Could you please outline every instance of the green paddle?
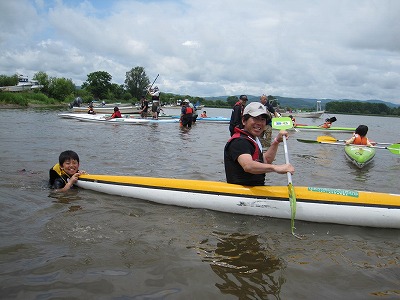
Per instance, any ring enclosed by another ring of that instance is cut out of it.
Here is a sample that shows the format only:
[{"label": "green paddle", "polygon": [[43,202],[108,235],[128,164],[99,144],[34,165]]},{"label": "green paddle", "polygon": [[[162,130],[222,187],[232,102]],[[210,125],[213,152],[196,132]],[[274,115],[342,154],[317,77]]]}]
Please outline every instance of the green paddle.
[{"label": "green paddle", "polygon": [[[294,232],[295,228],[294,223],[296,212],[296,197],[292,181],[292,177],[290,172],[287,172],[288,184],[288,193],[290,202],[291,212],[291,231],[294,236],[300,239],[302,238]],[[284,130],[289,129],[293,127],[293,123],[290,117],[282,117],[278,118],[273,118],[272,121],[272,128],[280,130]],[[285,160],[286,164],[289,164],[289,158],[286,138],[284,135],[283,139],[284,147]]]},{"label": "green paddle", "polygon": [[[333,137],[329,136],[318,136],[317,139],[318,142],[344,142],[347,140],[339,140]],[[391,145],[391,143],[383,143],[373,142],[371,141],[372,144],[387,145]]]},{"label": "green paddle", "polygon": [[[385,146],[371,146],[371,148],[384,149],[386,149],[393,154],[400,155],[400,143],[396,143],[398,144],[392,144],[388,146],[384,147]],[[315,140],[313,140],[297,139],[297,141],[304,143],[314,143],[336,145],[346,146],[346,144],[344,143],[331,142],[327,142]],[[369,146],[359,145],[358,146],[363,147],[367,147]]]}]

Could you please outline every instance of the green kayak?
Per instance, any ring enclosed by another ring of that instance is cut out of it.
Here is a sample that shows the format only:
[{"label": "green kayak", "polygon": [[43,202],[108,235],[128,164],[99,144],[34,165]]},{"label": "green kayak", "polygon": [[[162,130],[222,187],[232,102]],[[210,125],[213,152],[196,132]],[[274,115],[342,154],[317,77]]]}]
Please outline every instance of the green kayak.
[{"label": "green kayak", "polygon": [[347,159],[359,168],[363,168],[366,165],[371,162],[374,157],[376,152],[375,148],[359,145],[349,145],[345,146],[345,155]]},{"label": "green kayak", "polygon": [[342,127],[336,127],[324,128],[319,126],[303,125],[297,125],[293,128],[288,130],[297,130],[295,129],[302,131],[313,131],[336,132],[354,132],[356,128]]}]

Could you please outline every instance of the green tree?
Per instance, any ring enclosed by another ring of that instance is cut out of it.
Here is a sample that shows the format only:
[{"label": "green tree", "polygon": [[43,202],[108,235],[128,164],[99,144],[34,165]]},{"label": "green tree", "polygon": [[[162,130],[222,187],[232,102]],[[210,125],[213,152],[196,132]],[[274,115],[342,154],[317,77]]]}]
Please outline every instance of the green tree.
[{"label": "green tree", "polygon": [[0,86],[13,86],[18,84],[18,76],[19,75],[15,74],[11,76],[4,75],[0,75]]},{"label": "green tree", "polygon": [[92,93],[93,97],[96,99],[106,99],[109,91],[113,88],[111,83],[112,77],[108,72],[102,71],[97,71],[91,73],[87,75],[87,80],[82,84],[82,88],[87,90]]},{"label": "green tree", "polygon": [[74,93],[75,89],[75,86],[71,79],[59,78],[52,77],[51,79],[50,77],[49,90],[49,97],[51,97],[60,101],[64,101],[65,100]]},{"label": "green tree", "polygon": [[136,99],[140,99],[142,95],[146,93],[146,90],[150,83],[150,82],[143,67],[141,67],[137,66],[129,71],[130,72],[126,72],[125,87],[128,92]]},{"label": "green tree", "polygon": [[38,71],[40,72],[35,73],[33,77],[33,79],[38,81],[40,85],[43,85],[43,87],[40,91],[47,95],[48,95],[49,91],[50,80],[48,75],[44,72],[42,71]]},{"label": "green tree", "polygon": [[123,99],[123,98],[125,94],[125,90],[123,85],[119,85],[115,83],[112,83],[111,86],[110,91],[113,95],[113,98],[110,99],[117,100]]},{"label": "green tree", "polygon": [[239,98],[236,96],[230,96],[227,98],[227,102],[230,107],[233,107],[238,100],[239,102]]}]

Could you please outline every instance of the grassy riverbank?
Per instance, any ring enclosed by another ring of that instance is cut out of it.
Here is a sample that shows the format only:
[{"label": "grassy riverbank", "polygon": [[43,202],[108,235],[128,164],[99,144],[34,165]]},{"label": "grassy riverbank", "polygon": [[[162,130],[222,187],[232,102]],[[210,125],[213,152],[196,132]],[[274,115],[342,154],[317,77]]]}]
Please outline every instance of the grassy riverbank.
[{"label": "grassy riverbank", "polygon": [[17,107],[24,108],[32,106],[60,106],[67,105],[67,102],[62,102],[52,98],[50,98],[45,95],[41,93],[24,92],[18,93],[4,92],[0,92],[0,107]]}]

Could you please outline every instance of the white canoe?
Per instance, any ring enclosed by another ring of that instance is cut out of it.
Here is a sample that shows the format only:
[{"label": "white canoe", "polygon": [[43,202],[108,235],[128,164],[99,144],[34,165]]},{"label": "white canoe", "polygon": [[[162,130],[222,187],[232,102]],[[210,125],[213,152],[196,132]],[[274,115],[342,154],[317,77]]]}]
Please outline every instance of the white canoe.
[{"label": "white canoe", "polygon": [[[162,204],[214,210],[223,212],[272,217],[276,218],[291,219],[291,211],[288,196],[288,190],[286,186],[267,186],[249,187],[221,182],[147,177],[95,175],[81,175],[77,183],[79,187],[109,194],[129,197],[146,200]],[[362,226],[390,228],[400,228],[400,195],[351,190],[311,187],[295,187],[297,202],[297,209],[296,220]]]},{"label": "white canoe", "polygon": [[[138,107],[134,106],[118,106],[119,110],[122,114],[138,114],[140,113],[140,109]],[[95,114],[112,114],[114,111],[114,107],[110,106],[103,107],[99,106],[94,107]],[[88,107],[75,107],[75,106],[71,108],[72,111],[76,113],[87,113],[89,109]]]},{"label": "white canoe", "polygon": [[280,114],[284,117],[287,117],[291,115],[294,117],[303,118],[319,118],[326,112],[324,111],[316,111],[314,112],[299,112],[287,113],[287,112]]},{"label": "white canoe", "polygon": [[199,117],[196,120],[196,121],[205,122],[223,123],[228,123],[230,122],[230,118],[222,117],[207,117],[205,118]]},{"label": "white canoe", "polygon": [[165,119],[161,119],[157,120],[149,118],[148,119],[136,118],[127,115],[122,118],[115,118],[108,120],[105,118],[110,117],[110,114],[97,114],[93,115],[89,114],[69,113],[62,113],[57,115],[62,118],[73,119],[81,121],[90,122],[97,122],[115,124],[127,124],[125,125],[134,124],[159,123],[179,123],[179,119],[171,119],[173,118]]}]

